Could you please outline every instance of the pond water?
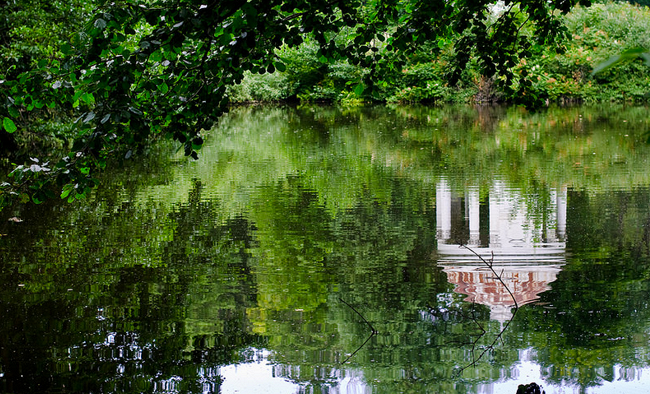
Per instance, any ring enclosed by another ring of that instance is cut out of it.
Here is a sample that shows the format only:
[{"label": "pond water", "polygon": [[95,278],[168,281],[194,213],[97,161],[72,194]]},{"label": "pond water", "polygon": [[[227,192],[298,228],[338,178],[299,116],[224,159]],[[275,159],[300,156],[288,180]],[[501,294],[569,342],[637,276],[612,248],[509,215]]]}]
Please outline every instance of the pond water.
[{"label": "pond water", "polygon": [[518,107],[442,107],[366,107],[347,109],[328,107],[251,107],[234,109],[206,138],[200,161],[189,161],[164,142],[142,159],[102,175],[102,186],[86,201],[72,205],[56,201],[3,212],[0,234],[0,392],[15,393],[515,393],[520,383],[540,382],[548,393],[643,393],[650,382],[650,158],[648,109],[636,107],[554,108],[531,114]]}]

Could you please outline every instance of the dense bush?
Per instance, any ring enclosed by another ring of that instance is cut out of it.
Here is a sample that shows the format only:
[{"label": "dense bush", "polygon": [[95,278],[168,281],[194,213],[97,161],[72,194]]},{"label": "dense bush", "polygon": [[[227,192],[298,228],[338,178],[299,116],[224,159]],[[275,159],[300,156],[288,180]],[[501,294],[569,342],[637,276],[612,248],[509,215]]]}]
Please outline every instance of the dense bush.
[{"label": "dense bush", "polygon": [[577,6],[563,21],[572,33],[572,39],[567,42],[564,53],[556,54],[545,52],[533,62],[528,70],[535,75],[534,89],[539,94],[551,100],[561,99],[588,102],[633,100],[638,101],[645,100],[649,85],[650,70],[639,61],[626,63],[593,77],[589,76],[595,65],[630,48],[641,47],[650,47],[650,38],[647,34],[650,29],[650,11],[645,7],[634,6],[626,3],[595,4],[588,8]]},{"label": "dense bush", "polygon": [[228,89],[229,96],[233,102],[269,102],[285,100],[292,95],[291,85],[285,73],[276,72],[271,74],[267,73],[262,74],[246,72],[245,77],[240,84],[231,86]]}]

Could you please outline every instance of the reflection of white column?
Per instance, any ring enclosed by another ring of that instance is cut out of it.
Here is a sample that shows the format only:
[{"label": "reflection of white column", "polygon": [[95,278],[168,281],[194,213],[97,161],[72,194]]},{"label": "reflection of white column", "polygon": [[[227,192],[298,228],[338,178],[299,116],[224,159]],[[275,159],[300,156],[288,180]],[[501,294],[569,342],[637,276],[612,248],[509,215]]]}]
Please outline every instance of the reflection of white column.
[{"label": "reflection of white column", "polygon": [[541,242],[546,243],[553,243],[558,242],[558,204],[557,206],[559,192],[555,189],[551,189],[549,192],[550,197],[548,202],[552,205],[547,213],[543,213],[544,217],[543,223],[545,223],[544,227],[539,235]]},{"label": "reflection of white column", "polygon": [[480,243],[480,204],[479,191],[477,187],[470,187],[467,193],[467,209],[469,220],[469,246],[478,246]]},{"label": "reflection of white column", "polygon": [[[480,240],[480,196],[478,186],[468,186],[465,190],[465,220],[469,221],[469,244],[473,250],[458,247],[450,242],[452,203],[452,194],[444,178],[436,186],[438,230],[438,264],[443,267],[449,282],[455,285],[455,292],[469,296],[465,300],[489,306],[491,310],[491,318],[503,323],[511,318],[511,309],[514,304],[510,290],[520,306],[538,299],[538,294],[549,289],[548,284],[556,280],[557,275],[565,261],[565,241],[567,206],[567,187],[547,190],[550,194],[542,193],[533,197],[545,199],[529,206],[527,197],[521,189],[511,187],[501,180],[492,181],[489,191],[489,246],[481,245]],[[478,260],[474,252],[493,262],[493,266],[508,285],[508,289],[495,279],[493,273]]]},{"label": "reflection of white column", "polygon": [[557,198],[556,202],[557,206],[557,234],[558,240],[562,242],[565,240],[566,230],[567,200],[567,189],[566,184],[560,188],[557,194]]},{"label": "reflection of white column", "polygon": [[503,182],[495,181],[492,188],[489,193],[489,244],[490,248],[500,248],[502,243],[501,230],[501,202],[504,192]]},{"label": "reflection of white column", "polygon": [[436,207],[437,229],[437,239],[443,243],[450,238],[451,230],[451,191],[447,183],[446,179],[442,178],[436,186]]}]

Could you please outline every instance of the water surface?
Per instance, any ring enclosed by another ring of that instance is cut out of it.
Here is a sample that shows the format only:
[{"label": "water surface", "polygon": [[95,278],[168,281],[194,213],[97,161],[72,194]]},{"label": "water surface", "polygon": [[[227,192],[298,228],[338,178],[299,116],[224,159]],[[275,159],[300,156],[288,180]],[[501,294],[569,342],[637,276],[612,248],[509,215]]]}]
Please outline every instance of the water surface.
[{"label": "water surface", "polygon": [[71,205],[56,201],[2,213],[23,220],[0,223],[0,392],[14,393],[515,393],[518,384],[537,381],[550,393],[643,392],[650,372],[650,307],[648,301],[650,277],[650,148],[645,143],[650,124],[646,108],[604,107],[551,108],[537,113],[503,107],[370,107],[347,109],[328,107],[253,107],[236,109],[208,134],[200,161],[188,161],[163,143],[141,161],[126,161],[120,169],[102,175],[103,185],[88,201]]}]

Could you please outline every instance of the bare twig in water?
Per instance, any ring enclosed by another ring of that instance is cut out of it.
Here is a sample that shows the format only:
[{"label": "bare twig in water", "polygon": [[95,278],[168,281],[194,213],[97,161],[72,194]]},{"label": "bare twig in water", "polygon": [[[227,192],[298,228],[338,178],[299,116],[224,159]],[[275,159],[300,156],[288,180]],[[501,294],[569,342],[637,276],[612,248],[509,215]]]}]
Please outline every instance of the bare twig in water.
[{"label": "bare twig in water", "polygon": [[343,361],[339,364],[344,364],[352,358],[360,349],[364,347],[369,340],[374,336],[378,334],[377,330],[368,322],[369,321],[351,305],[339,297],[339,300],[346,305],[362,318],[363,321],[368,325],[371,330],[371,333],[369,337],[351,354]]},{"label": "bare twig in water", "polygon": [[495,277],[504,287],[512,299],[514,304],[514,308],[518,310],[518,304],[515,297],[503,280],[501,275],[503,274],[504,270],[501,271],[501,274],[499,274],[495,271],[493,267],[494,258],[494,254],[492,251],[492,256],[490,260],[491,261],[487,261],[481,256],[472,249],[465,245],[459,246],[468,250],[480,259],[491,271],[495,276]]},{"label": "bare twig in water", "polygon": [[481,331],[481,333],[471,344],[472,362],[468,365],[460,369],[459,373],[468,368],[476,365],[486,353],[493,350],[498,341],[502,339],[503,335],[514,318],[518,310],[518,304],[514,295],[504,281],[502,277],[504,271],[502,269],[501,273],[497,273],[493,267],[494,259],[494,254],[492,251],[492,256],[489,262],[472,249],[462,244],[460,247],[466,248],[485,264],[493,274],[496,280],[502,284],[512,299],[514,304],[514,310],[512,316],[503,326],[501,330],[492,342],[487,346],[482,349],[478,356],[475,356],[476,347],[478,342],[487,332],[483,326],[478,321],[474,315],[472,318]]}]

